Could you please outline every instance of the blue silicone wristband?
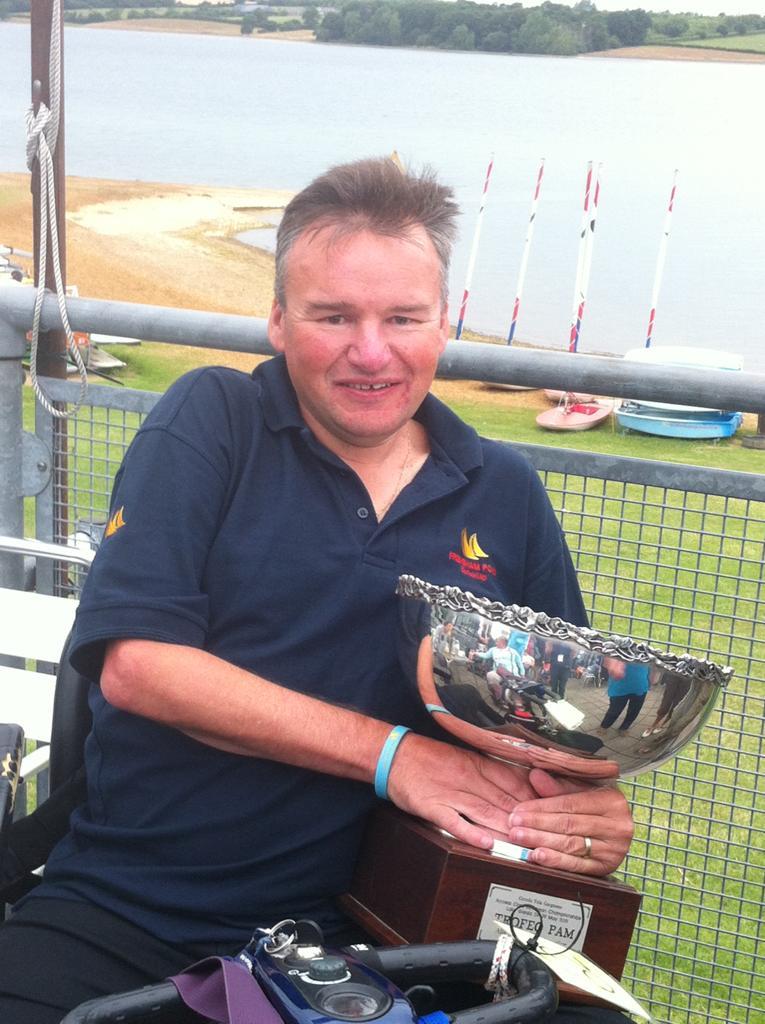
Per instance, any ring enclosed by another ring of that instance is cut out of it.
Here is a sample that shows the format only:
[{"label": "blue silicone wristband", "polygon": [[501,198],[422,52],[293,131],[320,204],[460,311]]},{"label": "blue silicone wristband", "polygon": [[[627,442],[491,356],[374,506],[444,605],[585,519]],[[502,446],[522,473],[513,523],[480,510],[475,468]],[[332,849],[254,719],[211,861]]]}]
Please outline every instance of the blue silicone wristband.
[{"label": "blue silicone wristband", "polygon": [[388,799],[388,779],[395,754],[402,739],[406,733],[410,731],[409,727],[398,725],[391,730],[380,753],[375,773],[374,782],[375,793],[379,799]]}]

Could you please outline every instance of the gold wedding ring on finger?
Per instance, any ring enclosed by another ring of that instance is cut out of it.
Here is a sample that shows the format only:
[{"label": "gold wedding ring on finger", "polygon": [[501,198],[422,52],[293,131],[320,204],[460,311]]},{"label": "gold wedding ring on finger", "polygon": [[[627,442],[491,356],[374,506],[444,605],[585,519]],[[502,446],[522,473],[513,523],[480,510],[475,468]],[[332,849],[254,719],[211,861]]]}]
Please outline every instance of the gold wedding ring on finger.
[{"label": "gold wedding ring on finger", "polygon": [[582,858],[587,858],[591,857],[592,851],[592,838],[585,836],[583,837],[584,847],[583,851],[576,855]]}]

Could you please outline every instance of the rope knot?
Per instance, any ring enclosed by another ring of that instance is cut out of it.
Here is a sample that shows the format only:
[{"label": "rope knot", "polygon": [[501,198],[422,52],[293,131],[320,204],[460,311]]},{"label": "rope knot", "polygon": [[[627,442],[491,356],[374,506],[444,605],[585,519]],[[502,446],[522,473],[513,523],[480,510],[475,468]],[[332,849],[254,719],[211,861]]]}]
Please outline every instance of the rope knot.
[{"label": "rope knot", "polygon": [[510,957],[514,944],[514,938],[507,934],[501,934],[498,938],[493,957],[492,967],[488,978],[484,986],[487,991],[494,991],[494,1002],[507,998],[513,991],[508,974],[508,966]]},{"label": "rope knot", "polygon": [[30,107],[26,116],[27,137],[26,148],[27,165],[29,170],[33,169],[34,161],[40,154],[43,139],[47,149],[52,149],[51,140],[55,146],[55,127],[51,110],[45,104],[40,103],[37,113]]}]

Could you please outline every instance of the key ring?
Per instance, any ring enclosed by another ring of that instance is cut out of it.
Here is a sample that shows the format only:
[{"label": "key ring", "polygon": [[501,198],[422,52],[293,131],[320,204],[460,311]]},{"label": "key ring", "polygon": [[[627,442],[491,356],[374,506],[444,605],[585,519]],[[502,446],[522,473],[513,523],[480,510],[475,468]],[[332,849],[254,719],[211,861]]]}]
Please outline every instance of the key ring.
[{"label": "key ring", "polygon": [[[273,955],[279,952],[292,944],[297,936],[294,930],[296,923],[294,919],[285,919],[275,924],[271,929],[260,928],[256,930],[262,935],[258,943],[258,948],[264,948],[266,952]],[[289,932],[282,932],[282,929],[290,925],[293,929]]]}]

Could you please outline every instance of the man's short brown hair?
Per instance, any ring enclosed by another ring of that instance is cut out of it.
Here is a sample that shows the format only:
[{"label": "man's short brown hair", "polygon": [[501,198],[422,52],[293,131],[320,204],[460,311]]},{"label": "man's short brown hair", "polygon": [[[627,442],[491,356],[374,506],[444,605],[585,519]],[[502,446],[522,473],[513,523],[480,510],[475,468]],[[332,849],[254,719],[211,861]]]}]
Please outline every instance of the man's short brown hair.
[{"label": "man's short brown hair", "polygon": [[419,175],[403,170],[390,158],[376,158],[335,166],[317,178],[294,197],[286,207],[277,233],[275,295],[280,306],[286,307],[285,283],[287,257],[298,237],[308,230],[316,232],[326,227],[335,227],[340,235],[366,230],[383,235],[401,237],[418,224],[425,229],[437,253],[441,268],[441,293],[443,305],[447,303],[449,267],[452,247],[456,232],[456,219],[459,211],[452,189],[439,183],[433,171],[426,167]]}]

